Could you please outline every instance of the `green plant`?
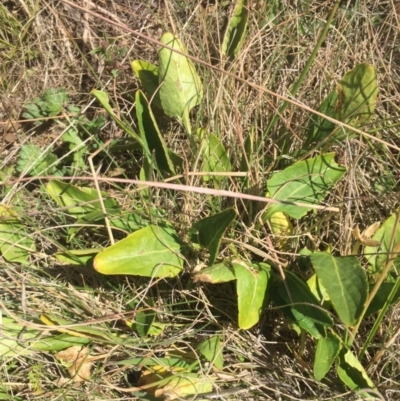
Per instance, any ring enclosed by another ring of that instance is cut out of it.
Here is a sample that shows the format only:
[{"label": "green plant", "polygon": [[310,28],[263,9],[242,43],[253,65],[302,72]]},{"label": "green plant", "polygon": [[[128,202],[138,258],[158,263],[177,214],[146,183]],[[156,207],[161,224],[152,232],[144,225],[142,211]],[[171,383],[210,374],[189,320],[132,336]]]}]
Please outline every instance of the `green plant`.
[{"label": "green plant", "polygon": [[38,125],[43,123],[45,118],[49,117],[53,117],[59,115],[62,111],[68,100],[68,95],[65,88],[50,88],[45,91],[42,98],[37,97],[32,100],[25,103],[24,106],[25,110],[21,116],[27,119],[34,119],[36,124]]},{"label": "green plant", "polygon": [[32,175],[49,174],[56,174],[58,170],[57,168],[58,162],[58,157],[49,150],[47,152],[43,152],[39,146],[32,144],[26,144],[21,147],[18,157],[16,168],[16,172],[23,173]]},{"label": "green plant", "polygon": [[[54,117],[61,116],[53,120],[65,131],[61,138],[68,146],[71,156],[70,158],[65,158],[62,166],[57,155],[52,152],[55,146],[48,147],[44,153],[39,146],[32,144],[23,145],[20,150],[17,163],[17,172],[31,175],[50,174],[60,175],[80,169],[85,169],[86,165],[85,156],[91,152],[96,146],[88,146],[84,140],[84,138],[97,133],[103,127],[105,120],[103,116],[98,116],[90,120],[82,114],[80,108],[72,104],[68,104],[69,96],[64,88],[50,88],[45,91],[42,98],[36,98],[24,104],[24,108],[23,117],[30,120],[35,119],[35,125],[40,125],[44,123],[48,117]],[[66,117],[59,115],[64,112]],[[66,118],[67,123],[63,122]]]},{"label": "green plant", "polygon": [[[150,285],[134,300],[126,303],[133,311],[119,322],[123,329],[116,335],[91,322],[79,325],[48,312],[41,316],[41,322],[61,334],[55,339],[47,334],[41,343],[38,332],[8,317],[5,321],[6,341],[0,338],[0,356],[11,359],[14,349],[24,355],[40,349],[55,352],[57,347],[81,347],[90,343],[118,347],[119,352],[127,344],[136,349],[138,341],[148,350],[153,342],[167,350],[165,339],[172,333],[157,339],[166,329],[185,331],[185,324],[161,320],[156,297],[151,292],[151,285],[177,276],[176,281],[166,281],[169,288],[178,283],[184,304],[188,290],[214,287],[220,284],[235,290],[237,297],[233,318],[242,334],[256,325],[271,303],[300,335],[301,342],[298,360],[303,357],[305,339],[316,346],[315,355],[311,345],[307,357],[313,358],[315,379],[322,381],[333,368],[343,383],[353,390],[373,388],[374,384],[366,372],[363,359],[386,312],[400,297],[400,281],[397,276],[399,244],[398,213],[393,214],[375,233],[357,233],[352,251],[341,256],[327,236],[316,246],[313,237],[322,237],[320,227],[332,217],[323,211],[328,195],[339,188],[346,170],[331,151],[332,141],[345,145],[353,134],[321,116],[308,117],[298,137],[304,141],[298,152],[291,154],[284,168],[276,161],[287,155],[289,133],[276,130],[278,119],[285,113],[286,102],[261,130],[255,118],[243,138],[229,137],[219,120],[233,115],[213,116],[213,120],[200,109],[195,126],[192,120],[194,107],[202,103],[203,86],[183,44],[168,32],[161,40],[165,46],[160,50],[158,66],[136,59],[131,66],[143,89],[137,90],[134,97],[136,128],[128,121],[132,114],[121,112],[104,90],[91,92],[122,131],[135,142],[135,172],[140,178],[137,191],[121,189],[124,180],[115,180],[114,190],[95,190],[77,183],[69,184],[60,179],[52,179],[46,187],[47,194],[67,218],[61,242],[53,241],[58,250],[53,256],[60,261],[86,269],[91,266],[104,275],[131,275],[144,277],[136,280]],[[213,332],[205,341],[187,341],[192,350],[177,350],[112,361],[121,367],[143,370],[138,387],[157,397],[180,398],[211,391],[224,367],[226,348],[225,335]],[[363,62],[344,75],[318,109],[326,116],[362,129],[374,114],[378,86],[374,67]],[[58,91],[30,103],[25,118],[53,118],[65,131],[61,139],[68,145],[72,169],[85,170],[85,154],[92,149],[85,140],[102,126],[103,120],[88,120]],[[182,220],[169,207],[179,210],[180,203],[150,186],[149,181],[157,181],[166,188],[170,179],[188,183],[192,173],[202,177],[196,181],[215,188],[214,194],[226,195],[231,186],[243,191],[243,199],[234,204],[230,200],[203,196],[201,212],[190,210]],[[27,264],[29,255],[36,250],[18,209],[5,209],[0,224],[0,250],[5,261]],[[231,59],[225,66],[233,69],[242,62],[240,51],[249,31],[247,1],[237,0],[219,50]],[[57,163],[57,148],[42,154],[39,148],[30,147],[21,149],[18,171],[34,175],[67,172],[66,163]],[[295,96],[309,72],[317,51],[321,48],[339,6],[337,0],[310,58],[290,91]],[[183,140],[176,147],[167,127],[157,113],[157,108],[181,122],[191,143],[189,148]],[[109,64],[121,55],[113,51],[114,43],[108,42],[93,51]],[[376,319],[370,333],[361,344],[353,345],[366,319],[374,315]],[[276,135],[277,153],[270,160],[264,150],[270,134]],[[214,305],[204,327],[212,320],[219,323],[221,305]],[[277,2],[269,8],[271,24],[281,13],[281,4]],[[257,239],[269,241],[270,254],[259,249]],[[246,114],[247,105],[240,96],[236,112]],[[114,195],[122,192],[129,200],[122,206]],[[175,305],[162,305],[162,311],[176,312]],[[104,224],[108,229],[110,246],[105,246]],[[308,28],[300,23],[299,34],[307,36]],[[183,11],[188,4],[179,1],[177,7]],[[90,237],[86,248],[78,241]],[[264,209],[255,201],[268,200]],[[306,282],[303,265],[311,275]],[[313,36],[320,24],[310,27]],[[311,155],[312,145],[321,152]],[[184,322],[191,320],[193,315],[185,314]],[[207,266],[192,271],[194,264]],[[9,329],[11,324],[17,325],[14,334]],[[71,300],[65,299],[66,308],[70,309]],[[118,232],[118,241],[114,244],[113,234]],[[138,391],[131,396],[146,397]],[[251,46],[246,42],[246,55]],[[133,278],[128,285],[137,285]],[[241,363],[247,359],[240,354]],[[209,305],[215,302],[210,295]],[[261,196],[251,199],[253,193]]]},{"label": "green plant", "polygon": [[227,25],[222,45],[222,54],[223,54],[231,58],[237,57],[243,43],[247,27],[248,21],[248,15],[247,0],[238,0],[233,13],[232,17]]},{"label": "green plant", "polygon": [[162,43],[170,48],[164,47],[159,51],[159,67],[154,66],[149,63],[138,60],[132,62],[132,67],[134,72],[144,88],[150,100],[154,97],[156,100],[155,105],[159,105],[168,117],[177,117],[183,124],[190,138],[192,132],[189,117],[190,110],[201,102],[203,95],[203,87],[192,61],[183,55],[187,52],[184,45],[180,41],[170,33],[165,33],[161,39]]},{"label": "green plant", "polygon": [[106,33],[103,33],[103,39],[101,42],[100,46],[94,48],[89,54],[98,56],[101,61],[105,64],[106,68],[114,78],[117,78],[119,74],[119,64],[122,58],[126,55],[127,51],[126,47],[120,47],[116,46],[116,39],[107,38]]},{"label": "green plant", "polygon": [[[283,277],[273,263],[250,262],[236,258],[215,264],[223,235],[235,219],[236,214],[231,208],[195,222],[189,230],[190,243],[184,244],[172,227],[148,226],[137,231],[125,239],[97,254],[93,261],[95,269],[104,274],[129,274],[153,277],[173,277],[181,272],[186,251],[192,247],[199,247],[209,252],[209,266],[193,276],[193,282],[222,283],[235,280],[238,300],[238,326],[243,329],[249,329],[257,323],[266,303],[272,300],[301,332],[306,332],[316,339],[317,347],[314,362],[314,375],[321,381],[335,363],[340,380],[353,390],[374,386],[351,347],[359,326],[376,294],[369,289],[374,281],[361,266],[360,259],[356,256],[337,257],[325,252],[305,252],[315,274],[307,283],[295,273],[287,271]],[[300,220],[311,210],[312,206],[322,201],[330,190],[337,184],[345,172],[344,168],[336,163],[334,152],[297,162],[281,171],[273,173],[267,182],[269,196],[275,201],[265,209],[262,220],[271,224],[273,232],[282,234],[291,224],[289,218]],[[374,111],[377,93],[376,73],[371,65],[361,64],[344,76],[333,93],[326,100],[321,110],[341,121],[360,126],[370,119]],[[137,114],[141,133],[140,141],[146,154],[152,153],[147,144],[156,139],[152,148],[156,155],[154,168],[160,167],[167,172],[173,172],[174,164],[168,158],[169,152],[163,141],[145,97],[139,90],[136,103],[139,110],[149,107],[147,120],[151,122],[151,126],[144,123],[143,112]],[[198,136],[206,140],[202,152],[204,161],[202,170],[206,172],[228,172],[231,168],[228,157],[217,136],[201,131]],[[132,64],[135,73],[152,98],[155,106],[164,108],[163,99],[158,97],[156,78],[160,75],[157,68],[145,62],[136,61]],[[336,131],[333,124],[311,118],[306,145],[323,142]],[[344,331],[335,329],[332,311],[345,327]],[[380,305],[375,305],[375,311],[382,308],[389,298],[382,296]],[[132,255],[137,254],[136,263],[132,264]],[[374,283],[379,288],[384,280],[379,280]],[[166,114],[178,116],[184,114],[168,112]],[[343,140],[343,135],[336,135],[337,141]],[[391,294],[390,303],[398,298]],[[184,124],[188,127],[187,113]],[[373,265],[377,257],[369,260]],[[382,230],[375,235],[382,237]],[[375,249],[373,255],[380,255]],[[382,248],[383,255],[388,249]],[[381,263],[378,270],[383,268]]]}]

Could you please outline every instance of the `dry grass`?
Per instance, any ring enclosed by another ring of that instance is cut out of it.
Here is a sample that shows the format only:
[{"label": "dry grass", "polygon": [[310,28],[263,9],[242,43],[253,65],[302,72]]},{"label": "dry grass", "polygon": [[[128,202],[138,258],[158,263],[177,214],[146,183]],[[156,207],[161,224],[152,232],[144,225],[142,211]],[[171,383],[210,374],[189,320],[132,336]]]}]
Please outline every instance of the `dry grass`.
[{"label": "dry grass", "polygon": [[[135,386],[140,370],[134,366],[121,366],[117,362],[134,357],[161,356],[175,347],[190,350],[195,343],[215,333],[222,333],[226,357],[226,371],[233,379],[221,378],[216,385],[226,399],[295,400],[359,399],[357,395],[346,392],[333,375],[323,385],[314,380],[311,367],[315,345],[308,339],[304,357],[298,357],[299,340],[276,309],[268,309],[260,325],[246,333],[235,328],[236,308],[234,291],[229,285],[192,287],[187,273],[178,279],[160,282],[129,277],[104,277],[87,268],[62,265],[53,257],[54,251],[68,247],[75,249],[102,247],[109,243],[103,230],[87,228],[69,245],[65,241],[67,228],[72,222],[65,210],[56,207],[37,183],[15,185],[7,201],[22,210],[26,223],[34,233],[38,251],[31,256],[31,264],[22,267],[0,258],[0,312],[37,325],[41,314],[52,313],[73,323],[89,324],[113,336],[128,335],[121,345],[96,339],[90,346],[90,355],[94,357],[91,379],[83,384],[67,380],[68,373],[50,352],[16,356],[11,365],[0,362],[0,390],[25,400],[122,400],[153,399],[128,389]],[[93,89],[103,89],[109,93],[115,112],[125,115],[136,126],[132,113],[135,89],[139,86],[131,72],[130,61],[136,59],[156,61],[157,48],[154,44],[62,1],[50,0],[11,0],[0,3],[0,173],[8,175],[7,168],[14,166],[21,144],[36,143],[44,149],[53,143],[59,157],[63,157],[61,137],[64,128],[51,122],[40,129],[22,118],[24,102],[42,95],[46,88],[66,88],[72,104],[80,106],[89,117],[102,112],[89,93]],[[239,56],[231,63],[221,58],[219,50],[226,17],[233,11],[230,2],[190,0],[117,0],[112,2],[79,0],[74,3],[114,22],[124,24],[144,35],[158,40],[163,32],[171,31],[179,35],[193,56],[286,97],[312,51],[332,5],[332,1],[249,1],[251,10],[248,35]],[[184,236],[190,223],[212,210],[233,206],[239,215],[235,239],[244,245],[237,248],[247,258],[251,253],[245,244],[255,244],[259,250],[290,263],[306,241],[305,233],[314,223],[317,227],[312,233],[316,249],[325,249],[329,244],[337,254],[348,255],[351,249],[351,231],[356,223],[364,228],[376,221],[384,221],[398,205],[399,156],[397,152],[372,141],[354,139],[341,144],[347,161],[348,173],[326,202],[341,206],[341,214],[327,217],[320,212],[297,224],[295,234],[301,238],[288,255],[281,255],[264,229],[255,231],[256,224],[243,212],[248,205],[239,201],[211,199],[203,195],[159,192],[151,206],[158,210],[165,210]],[[360,62],[370,62],[378,71],[380,92],[376,119],[367,128],[389,144],[400,146],[398,130],[400,88],[399,3],[393,0],[344,1],[328,35],[295,99],[316,109],[344,73]],[[193,121],[222,138],[237,171],[242,157],[245,138],[252,132],[258,138],[251,185],[253,194],[265,196],[265,178],[280,160],[279,137],[284,133],[291,133],[291,147],[286,159],[300,148],[308,113],[293,106],[288,106],[270,136],[265,137],[265,130],[282,102],[205,65],[197,65],[205,87],[205,100]],[[394,337],[386,353],[369,368],[371,376],[386,400],[397,400],[400,386],[398,324],[398,308],[393,308],[387,317],[367,359]],[[146,298],[152,296],[159,321],[168,325],[162,335],[145,340],[126,327],[124,314],[133,315],[138,308],[147,308]],[[118,168],[124,178],[135,178],[141,166],[135,151],[104,155],[96,161],[101,174],[109,175]],[[161,119],[168,144],[191,163],[192,156],[181,127],[174,122]],[[141,207],[141,199],[133,196],[129,189],[110,185],[104,188],[127,209]],[[118,137],[123,145],[125,134],[109,120],[95,141]],[[189,260],[186,270],[189,274],[201,259],[201,253]],[[226,188],[240,192],[243,188],[233,176]],[[194,175],[186,180],[187,185],[201,186],[201,178]],[[370,321],[360,332],[359,345],[368,333]],[[226,246],[221,255],[229,257],[232,249]],[[200,164],[192,163],[192,173],[200,169]]]}]

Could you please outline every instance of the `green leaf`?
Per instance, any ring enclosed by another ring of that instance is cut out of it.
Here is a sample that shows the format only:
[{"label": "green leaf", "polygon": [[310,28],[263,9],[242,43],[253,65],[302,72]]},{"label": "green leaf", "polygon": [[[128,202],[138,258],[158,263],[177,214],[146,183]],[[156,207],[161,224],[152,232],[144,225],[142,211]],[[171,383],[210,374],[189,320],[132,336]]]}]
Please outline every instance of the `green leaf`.
[{"label": "green leaf", "polygon": [[339,364],[337,367],[337,372],[339,377],[350,389],[355,390],[375,387],[372,381],[368,376],[365,370],[357,358],[351,351],[345,348],[340,352],[339,359]]},{"label": "green leaf", "polygon": [[[280,172],[275,173],[267,183],[269,192],[273,199],[289,202],[299,202],[312,205],[320,202],[328,193],[330,189],[345,174],[345,169],[339,166],[334,159],[335,153],[329,153],[325,155],[297,162]],[[268,207],[266,218],[268,218],[278,211],[282,212],[294,218],[298,219],[304,216],[310,209],[306,207],[284,204],[272,204]]]},{"label": "green leaf", "polygon": [[[371,239],[380,242],[380,245],[376,247],[368,246],[365,247],[364,253],[370,265],[370,271],[374,273],[378,273],[382,271],[392,255],[390,255],[390,247],[392,243],[394,249],[400,241],[400,223],[395,228],[397,215],[400,211],[397,211],[390,216],[379,228],[372,237]],[[395,269],[400,268],[400,255],[395,260],[393,265]],[[393,243],[392,241],[393,235],[394,236]]]},{"label": "green leaf", "polygon": [[7,317],[0,317],[0,328],[1,332],[0,339],[0,358],[5,360],[16,357],[14,355],[26,355],[34,352],[30,346],[30,342],[34,342],[35,340],[40,334],[36,331],[26,327],[16,322],[12,319]]},{"label": "green leaf", "polygon": [[[27,110],[23,113],[23,117],[29,119],[36,118],[41,118],[51,116],[57,116],[62,110],[64,106],[68,100],[68,95],[65,88],[50,88],[45,91],[42,99],[37,97],[29,101],[24,104],[24,109]],[[36,122],[39,124],[40,122]]]},{"label": "green leaf", "polygon": [[16,170],[20,173],[25,172],[32,176],[37,175],[46,174],[52,174],[57,171],[58,157],[48,151],[47,153],[43,153],[41,149],[37,146],[33,144],[26,144],[21,146],[20,151],[18,155],[17,166]]},{"label": "green leaf", "polygon": [[41,111],[37,104],[40,100],[41,99],[37,98],[30,101],[32,102],[27,102],[24,106],[25,112],[23,112],[22,117],[28,119],[34,119],[44,117],[44,115]]},{"label": "green leaf", "polygon": [[98,272],[109,275],[116,274],[126,274],[143,276],[148,277],[173,277],[182,271],[183,263],[183,259],[180,254],[181,245],[173,229],[153,225],[147,227],[137,231],[115,244],[105,249],[96,256],[94,260],[94,267]]},{"label": "green leaf", "polygon": [[265,269],[258,269],[256,264],[249,264],[244,261],[239,261],[237,260],[232,262],[232,267],[233,267],[236,279],[236,287],[238,299],[238,324],[240,329],[249,329],[258,323],[262,310],[263,303],[265,298],[268,283],[269,275]]},{"label": "green leaf", "polygon": [[[378,92],[378,88],[376,72],[373,66],[365,63],[357,66],[352,70],[346,73],[336,87],[324,101],[318,109],[318,111],[330,117],[354,126],[360,126],[372,117],[374,112]],[[303,149],[308,149],[311,143],[324,140],[335,130],[336,124],[322,117],[313,115],[310,119],[307,136]],[[335,137],[342,140],[343,135],[343,131],[339,129]]]},{"label": "green leaf", "polygon": [[[201,102],[203,94],[203,88],[199,77],[196,72],[194,65],[190,59],[169,49],[163,47],[159,53],[159,82],[161,85],[159,93],[163,111],[170,117],[177,117],[183,124],[188,134],[191,135],[191,129],[189,115],[190,110]],[[162,43],[174,49],[186,54],[188,54],[183,44],[171,33],[165,33],[161,39]]]},{"label": "green leaf", "polygon": [[[109,223],[111,228],[115,228],[127,232],[128,234],[140,229],[148,224],[148,220],[141,216],[133,213],[129,213],[129,211],[124,211],[117,207],[108,207],[106,210]],[[76,225],[68,228],[67,242],[71,242],[74,237],[85,225],[92,224],[105,225],[104,213],[101,209],[96,209],[83,215],[76,221]]]},{"label": "green leaf", "polygon": [[[202,148],[203,164],[201,168],[202,172],[231,172],[232,170],[231,164],[229,158],[223,145],[219,138],[213,134],[206,135],[204,131],[205,130],[201,130],[198,136],[202,137]],[[203,176],[203,180],[207,182],[211,179],[215,181],[220,182],[227,179],[223,176],[209,176],[205,175],[207,176]]]},{"label": "green leaf", "polygon": [[78,130],[76,127],[70,127],[62,136],[62,141],[69,143],[69,150],[74,152],[72,153],[74,165],[72,166],[75,168],[79,168],[86,169],[87,165],[83,157],[88,150],[87,146],[81,138],[80,138]]},{"label": "green leaf", "polygon": [[320,338],[317,343],[316,351],[314,361],[314,368],[313,370],[316,380],[321,381],[329,371],[333,363],[339,354],[341,347],[341,342],[340,338],[334,333],[328,333],[326,338]]},{"label": "green leaf", "polygon": [[236,279],[236,287],[238,299],[238,324],[241,329],[248,329],[255,325],[259,320],[268,285],[270,274],[270,266],[264,263],[256,264],[250,264],[240,260],[236,260],[229,264],[226,262],[211,266],[203,269],[193,276],[193,282],[206,282],[214,284],[229,282]]},{"label": "green leaf", "polygon": [[228,56],[232,58],[237,56],[242,46],[244,39],[248,22],[248,17],[247,0],[237,0],[236,6],[234,10],[233,15],[228,24],[224,37],[222,45],[222,54]]},{"label": "green leaf", "polygon": [[145,96],[142,91],[138,90],[135,97],[136,101],[136,112],[143,143],[147,145],[147,152],[150,161],[152,156],[154,155],[158,168],[163,171],[170,173],[175,174],[175,168],[169,154],[170,152],[160,132],[150,107]]},{"label": "green leaf", "polygon": [[222,237],[228,227],[232,222],[236,216],[236,213],[234,209],[228,209],[200,220],[193,224],[189,231],[189,236],[191,241],[200,245],[208,250],[210,254],[209,265],[213,265],[217,257]]},{"label": "green leaf", "polygon": [[290,310],[294,318],[300,327],[307,331],[316,338],[320,338],[326,335],[322,326],[332,326],[333,322],[330,316],[326,311],[322,309],[317,299],[312,293],[306,283],[295,274],[289,271],[285,271],[285,282],[281,282],[278,287],[278,292],[283,301],[290,307]]},{"label": "green leaf", "polygon": [[38,341],[34,342],[31,346],[35,351],[41,351],[50,352],[48,351],[54,352],[63,350],[69,348],[73,346],[86,345],[92,341],[88,338],[84,337],[79,337],[75,336],[65,333],[59,335],[50,337],[42,338]]},{"label": "green leaf", "polygon": [[[307,132],[307,138],[302,148],[308,151],[310,146],[314,142],[318,142],[322,141],[329,136],[335,128],[336,124],[322,117],[312,114],[308,127]],[[333,90],[327,97],[323,102],[318,109],[319,112],[324,114],[332,118],[336,118],[335,111],[335,106],[337,101],[338,95],[336,90]]]},{"label": "green leaf", "polygon": [[0,393],[0,400],[18,401],[20,401],[24,400],[20,397],[16,397],[15,395],[9,395],[5,393],[1,392]]},{"label": "green leaf", "polygon": [[328,294],[333,305],[341,320],[346,326],[350,327],[356,324],[363,309],[364,304],[368,296],[368,286],[367,277],[357,258],[353,256],[345,257],[335,257],[327,253],[321,252],[316,252],[310,256],[313,266],[318,277],[321,281]]},{"label": "green leaf", "polygon": [[142,85],[147,98],[150,99],[151,105],[156,107],[162,110],[162,107],[159,92],[159,74],[158,67],[146,61],[142,60],[134,60],[131,64],[133,71],[135,75]]},{"label": "green leaf", "polygon": [[[63,134],[61,138],[63,141],[69,143],[73,145],[79,146],[83,144],[84,143],[80,137],[76,128],[72,128],[74,129],[70,129]],[[73,146],[72,149],[74,148]]]},{"label": "green leaf", "polygon": [[4,317],[0,319],[0,328],[1,332],[0,341],[0,358],[13,358],[17,355],[24,355],[31,354],[36,351],[58,351],[77,345],[83,345],[88,344],[91,340],[87,338],[74,336],[65,333],[60,335],[43,337],[43,332],[32,329],[14,321],[12,318]]},{"label": "green leaf", "polygon": [[200,353],[202,355],[218,369],[222,370],[224,365],[222,336],[217,335],[207,339],[199,344],[196,348]]},{"label": "green leaf", "polygon": [[[128,233],[131,233],[149,224],[149,221],[139,214],[131,213],[128,211],[124,211],[117,207],[111,207],[106,207],[107,215],[109,221],[110,227],[122,230]],[[68,227],[68,233],[67,242],[71,242],[77,233],[87,224],[105,224],[105,218],[102,210],[96,209],[92,211],[89,211],[76,220],[76,226]]]},{"label": "green leaf", "polygon": [[[128,212],[130,211],[115,210],[115,213],[110,213],[109,217],[110,225],[111,227],[123,230],[129,233],[133,232],[148,225],[148,219],[141,215],[136,213]],[[104,216],[102,215],[100,220],[104,220]]]},{"label": "green leaf", "polygon": [[59,261],[73,265],[81,265],[86,266],[94,257],[101,249],[91,248],[89,249],[82,249],[66,251],[62,251],[58,252],[54,255]]},{"label": "green leaf", "polygon": [[316,274],[314,274],[307,280],[307,284],[311,291],[318,300],[320,302],[328,303],[330,300],[329,296],[325,288],[322,284],[321,282],[318,278]]},{"label": "green leaf", "polygon": [[336,107],[336,118],[340,121],[347,122],[358,126],[369,120],[373,115],[375,108],[378,91],[377,77],[375,69],[371,64],[362,63],[358,65],[352,70],[346,73],[341,81],[337,84],[338,100]]},{"label": "green leaf", "polygon": [[[57,180],[52,180],[46,185],[46,189],[51,198],[59,205],[62,207],[67,207],[70,214],[76,217],[80,217],[94,211],[101,211],[101,205],[98,196],[97,190],[93,188],[80,187]],[[118,207],[117,202],[105,193],[101,192],[106,210],[112,210]]]},{"label": "green leaf", "polygon": [[110,106],[108,97],[107,93],[97,90],[92,90],[91,92],[96,98],[109,115],[114,121],[124,132],[128,134],[139,143],[142,148],[145,149],[144,145],[139,135],[126,123],[121,120],[114,112],[111,106]]},{"label": "green leaf", "polygon": [[55,116],[59,114],[62,110],[65,104],[68,100],[68,95],[65,88],[51,88],[46,90],[44,94],[45,108],[47,116]]},{"label": "green leaf", "polygon": [[36,251],[36,244],[27,232],[27,227],[19,220],[17,212],[11,208],[6,206],[0,206],[0,251],[5,260],[9,262],[20,263],[24,264],[28,263],[30,253]]},{"label": "green leaf", "polygon": [[228,282],[236,279],[235,274],[233,269],[229,263],[224,261],[222,263],[210,266],[202,269],[193,276],[193,282],[205,282],[215,284]]}]

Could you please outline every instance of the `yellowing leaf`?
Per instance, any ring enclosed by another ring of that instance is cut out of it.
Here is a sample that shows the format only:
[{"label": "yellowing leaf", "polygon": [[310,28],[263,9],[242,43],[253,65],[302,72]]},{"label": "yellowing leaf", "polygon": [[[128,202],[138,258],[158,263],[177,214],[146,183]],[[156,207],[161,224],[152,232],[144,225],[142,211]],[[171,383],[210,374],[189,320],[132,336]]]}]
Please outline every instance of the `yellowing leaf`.
[{"label": "yellowing leaf", "polygon": [[269,219],[270,224],[272,232],[277,236],[279,247],[283,247],[287,241],[287,237],[293,235],[293,226],[288,216],[282,212],[275,212]]},{"label": "yellowing leaf", "polygon": [[180,249],[181,245],[175,232],[171,229],[154,225],[151,225],[137,231],[115,244],[105,249],[96,256],[94,260],[94,267],[99,273],[112,275],[115,274],[126,274],[143,276],[148,277],[174,277],[182,270],[183,264],[183,259],[180,255]]},{"label": "yellowing leaf", "polygon": [[356,356],[349,350],[344,349],[340,352],[339,359],[339,364],[337,368],[337,372],[340,378],[350,389],[355,390],[360,389],[373,388],[374,384],[367,374],[364,368],[358,360]]},{"label": "yellowing leaf", "polygon": [[331,301],[330,300],[329,296],[325,288],[320,281],[315,273],[307,280],[307,284],[314,296],[321,302]]},{"label": "yellowing leaf", "polygon": [[234,280],[236,279],[233,268],[226,263],[227,262],[223,262],[218,264],[207,267],[202,269],[193,276],[193,282],[206,282],[214,284],[223,283]]},{"label": "yellowing leaf", "polygon": [[156,397],[164,397],[164,400],[171,400],[180,399],[187,396],[198,394],[208,393],[212,391],[212,386],[215,380],[215,376],[201,376],[195,373],[189,373],[181,368],[180,369],[174,368],[172,375],[170,370],[160,366],[154,366],[152,371],[148,370],[144,371],[138,383],[140,387]]},{"label": "yellowing leaf", "polygon": [[156,396],[164,396],[164,399],[168,401],[178,399],[192,395],[202,394],[212,392],[213,385],[214,379],[209,377],[200,377],[193,373],[189,373],[181,376],[175,375],[163,388],[156,392]]},{"label": "yellowing leaf", "polygon": [[121,343],[124,341],[123,338],[113,335],[103,330],[99,327],[83,325],[79,326],[74,325],[74,326],[70,328],[60,327],[56,327],[60,325],[60,326],[71,325],[71,322],[53,315],[47,315],[43,314],[39,317],[43,323],[62,333],[65,333],[71,336],[76,337],[83,339],[97,339],[104,340],[115,343]]}]

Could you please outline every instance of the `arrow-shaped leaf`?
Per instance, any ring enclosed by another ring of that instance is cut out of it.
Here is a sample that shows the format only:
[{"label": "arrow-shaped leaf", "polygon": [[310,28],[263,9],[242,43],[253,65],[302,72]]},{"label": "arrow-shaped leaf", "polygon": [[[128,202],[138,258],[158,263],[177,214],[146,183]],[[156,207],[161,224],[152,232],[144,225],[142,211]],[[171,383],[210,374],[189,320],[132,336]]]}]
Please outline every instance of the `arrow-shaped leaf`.
[{"label": "arrow-shaped leaf", "polygon": [[181,245],[173,229],[151,225],[137,231],[115,244],[105,249],[97,255],[94,260],[94,267],[98,272],[109,275],[116,274],[123,274],[136,275],[148,277],[175,277],[182,269],[183,263],[183,259],[180,254]]}]

